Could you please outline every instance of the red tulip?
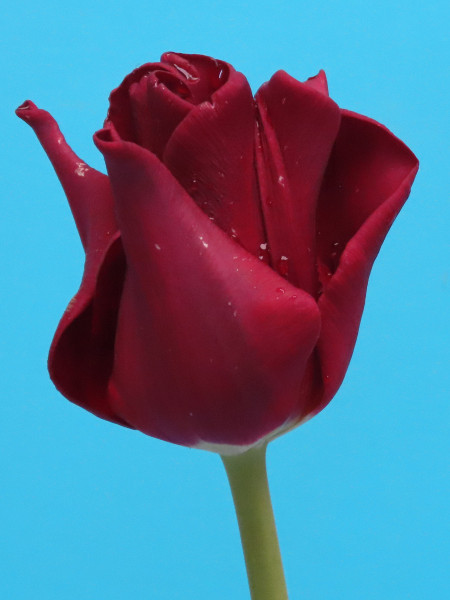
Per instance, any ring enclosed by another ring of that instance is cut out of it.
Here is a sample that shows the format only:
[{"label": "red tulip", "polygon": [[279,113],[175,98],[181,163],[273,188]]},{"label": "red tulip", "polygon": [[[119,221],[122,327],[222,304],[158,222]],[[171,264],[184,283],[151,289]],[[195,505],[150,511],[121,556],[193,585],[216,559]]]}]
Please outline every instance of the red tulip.
[{"label": "red tulip", "polygon": [[68,399],[103,418],[181,445],[237,452],[295,426],[322,410],[341,386],[357,337],[370,269],[389,228],[406,199],[418,167],[416,156],[383,126],[362,116],[341,109],[329,98],[324,72],[302,84],[280,70],[253,97],[246,78],[226,63],[203,56],[166,53],[159,63],[149,63],[132,72],[112,94],[105,126],[93,137],[106,162],[108,177],[89,167],[72,152],[51,116],[27,100],[16,113],[33,127],[56,170],[69,200],[87,256],[82,284],[61,320],[50,351],[49,370],[55,385]]}]

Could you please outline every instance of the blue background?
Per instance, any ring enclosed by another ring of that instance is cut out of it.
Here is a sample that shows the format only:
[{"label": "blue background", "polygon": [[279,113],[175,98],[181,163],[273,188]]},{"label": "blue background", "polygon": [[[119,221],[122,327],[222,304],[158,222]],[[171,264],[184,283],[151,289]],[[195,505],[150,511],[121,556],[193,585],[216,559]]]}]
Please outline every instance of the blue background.
[{"label": "blue background", "polygon": [[312,421],[270,445],[268,459],[270,480],[291,600],[445,599],[450,595],[445,569],[448,552],[449,293],[448,114],[448,3],[405,1],[243,2],[211,1],[155,3],[150,1],[53,3],[21,1],[2,15],[0,38],[2,49],[2,242],[1,362],[0,595],[7,600],[246,599],[248,595],[244,566],[230,494],[220,460],[213,454],[173,446],[99,420],[60,397],[47,377],[46,356],[58,320],[81,279],[83,254],[63,192],[32,131],[12,114],[15,107],[28,97],[54,114],[72,147],[90,164],[104,170],[101,156],[92,143],[92,133],[102,125],[109,93],[134,66],[158,58],[163,50],[205,53],[225,59],[247,75],[254,90],[280,67],[302,80],[325,68],[332,97],[341,105],[381,121],[409,145],[421,160],[421,169],[410,199],[387,237],[372,274],[359,340],[345,383],[329,407]]}]

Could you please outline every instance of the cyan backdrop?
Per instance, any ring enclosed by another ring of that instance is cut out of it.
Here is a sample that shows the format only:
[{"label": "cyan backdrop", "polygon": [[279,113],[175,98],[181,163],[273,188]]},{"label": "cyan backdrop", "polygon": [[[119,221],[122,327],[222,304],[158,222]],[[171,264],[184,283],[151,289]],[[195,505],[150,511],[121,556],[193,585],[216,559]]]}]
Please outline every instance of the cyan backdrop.
[{"label": "cyan backdrop", "polygon": [[28,97],[53,114],[75,150],[90,164],[104,170],[101,156],[92,143],[92,133],[103,124],[109,93],[132,68],[158,57],[163,50],[205,53],[227,60],[247,75],[254,90],[280,67],[301,80],[325,68],[332,96],[341,106],[366,114],[384,123],[416,152],[422,165],[411,196],[389,234],[373,270],[360,335],[346,381],[330,406],[307,424],[273,443],[268,454],[269,474],[291,600],[445,600],[450,594],[445,565],[448,557],[449,286],[448,121],[448,3],[441,1],[266,1],[126,2],[80,0],[76,3],[22,1],[3,9],[0,36],[2,51],[2,256],[1,347],[0,596],[8,600],[241,600],[248,598],[245,570],[231,498],[220,459],[212,454],[173,446],[105,422],[62,399],[45,372],[47,351],[57,323],[79,282],[84,257],[63,192],[46,157],[30,129],[13,115],[14,108]]}]

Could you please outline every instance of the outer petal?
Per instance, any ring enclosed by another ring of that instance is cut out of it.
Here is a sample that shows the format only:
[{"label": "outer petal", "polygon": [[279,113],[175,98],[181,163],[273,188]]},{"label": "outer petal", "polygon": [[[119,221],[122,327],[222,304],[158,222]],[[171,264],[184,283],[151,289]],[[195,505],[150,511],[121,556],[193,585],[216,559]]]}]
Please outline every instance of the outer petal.
[{"label": "outer petal", "polygon": [[318,290],[315,260],[315,232],[316,206],[322,180],[331,150],[338,131],[340,120],[340,109],[324,92],[326,83],[322,75],[306,83],[301,83],[280,70],[269,81],[261,87],[256,96],[261,120],[260,127],[260,143],[258,155],[258,171],[265,222],[273,265],[293,283],[315,296]]},{"label": "outer petal", "polygon": [[16,114],[23,120],[32,127],[49,158],[64,189],[74,216],[83,246],[87,254],[97,252],[108,244],[110,239],[118,231],[114,215],[114,207],[108,178],[103,174],[90,167],[76,155],[68,145],[54,119],[47,111],[37,108],[35,104],[30,101],[26,101],[16,110]]},{"label": "outer petal", "polygon": [[120,310],[114,369],[110,387],[115,409],[125,420],[147,434],[181,444],[193,446],[203,443],[245,445],[254,443],[288,421],[296,407],[302,373],[319,334],[319,317],[316,303],[309,295],[296,289],[221,231],[198,207],[162,163],[151,153],[130,143],[112,140],[111,131],[104,130],[96,134],[96,143],[104,154],[114,193],[128,266]]},{"label": "outer petal", "polygon": [[310,407],[313,413],[318,412],[329,402],[341,384],[354,348],[364,305],[366,289],[371,268],[389,228],[406,200],[418,168],[418,161],[409,149],[383,126],[370,119],[344,110],[342,122],[322,187],[318,215],[318,258],[323,289],[319,302],[322,319],[322,328],[318,346],[318,351],[323,387],[319,402],[317,397],[312,399],[318,404]]},{"label": "outer petal", "polygon": [[49,366],[50,374],[57,388],[69,399],[102,418],[124,425],[127,424],[111,410],[107,395],[107,386],[112,360],[117,311],[125,269],[123,253],[113,211],[113,202],[108,178],[84,163],[68,146],[55,121],[48,112],[39,109],[31,102],[27,101],[17,109],[17,115],[33,128],[51,161],[67,195],[86,253],[85,269],[80,290],[70,303],[61,320],[55,335],[49,355]]}]

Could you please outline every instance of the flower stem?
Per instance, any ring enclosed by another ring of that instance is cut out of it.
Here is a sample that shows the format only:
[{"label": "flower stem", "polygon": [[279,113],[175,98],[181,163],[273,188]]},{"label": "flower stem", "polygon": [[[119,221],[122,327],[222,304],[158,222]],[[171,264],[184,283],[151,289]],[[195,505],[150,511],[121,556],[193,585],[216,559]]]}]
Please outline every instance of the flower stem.
[{"label": "flower stem", "polygon": [[244,453],[237,455],[221,457],[226,470],[232,493],[237,516],[245,559],[250,590],[252,600],[288,600],[287,591],[267,478],[265,457],[267,444],[251,449]]}]

